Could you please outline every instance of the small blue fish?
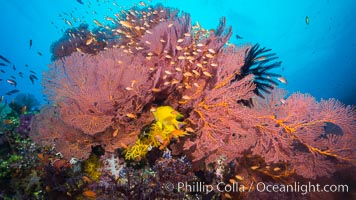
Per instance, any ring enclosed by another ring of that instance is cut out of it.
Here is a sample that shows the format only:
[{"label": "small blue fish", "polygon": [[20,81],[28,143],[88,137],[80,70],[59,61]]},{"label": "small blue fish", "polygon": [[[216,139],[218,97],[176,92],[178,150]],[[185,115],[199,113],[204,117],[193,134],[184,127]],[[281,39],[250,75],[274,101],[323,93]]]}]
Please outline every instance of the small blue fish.
[{"label": "small blue fish", "polygon": [[13,89],[15,90],[12,90],[6,93],[6,95],[11,95],[16,93],[20,91],[17,89]]},{"label": "small blue fish", "polygon": [[31,79],[32,84],[34,84],[34,81],[39,79],[34,75],[32,73],[29,77],[30,81]]},{"label": "small blue fish", "polygon": [[12,85],[16,87],[17,86],[17,82],[15,80],[11,79],[7,79],[7,82]]},{"label": "small blue fish", "polygon": [[0,59],[1,59],[6,62],[10,64],[11,62],[3,56],[1,55],[0,54]]},{"label": "small blue fish", "polygon": [[240,36],[236,34],[237,35],[235,35],[237,39],[242,39],[244,38]]}]

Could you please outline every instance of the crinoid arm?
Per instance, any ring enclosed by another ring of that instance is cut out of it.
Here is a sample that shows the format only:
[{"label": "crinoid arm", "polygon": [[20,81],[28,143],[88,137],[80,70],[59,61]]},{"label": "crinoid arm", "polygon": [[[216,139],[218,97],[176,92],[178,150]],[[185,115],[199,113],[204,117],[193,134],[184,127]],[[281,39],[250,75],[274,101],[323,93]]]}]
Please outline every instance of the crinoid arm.
[{"label": "crinoid arm", "polygon": [[[256,44],[250,48],[246,48],[245,54],[244,65],[242,66],[239,74],[236,74],[235,78],[231,81],[238,81],[250,74],[254,75],[254,82],[256,86],[254,93],[258,96],[264,99],[264,93],[270,94],[275,87],[279,83],[274,79],[282,76],[275,73],[270,72],[272,69],[280,67],[282,62],[277,60],[278,58],[275,53],[269,52],[273,49],[266,49],[266,47],[260,48],[260,44]],[[244,105],[249,107],[253,106],[252,100],[247,101],[246,100],[238,102]]]}]

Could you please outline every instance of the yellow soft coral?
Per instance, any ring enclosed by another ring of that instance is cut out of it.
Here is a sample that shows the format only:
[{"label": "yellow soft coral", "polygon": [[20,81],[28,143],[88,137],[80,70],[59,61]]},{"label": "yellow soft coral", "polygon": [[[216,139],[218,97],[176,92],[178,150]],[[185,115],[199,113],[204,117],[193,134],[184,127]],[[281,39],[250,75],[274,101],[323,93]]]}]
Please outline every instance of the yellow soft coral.
[{"label": "yellow soft coral", "polygon": [[146,144],[139,139],[138,139],[134,145],[128,149],[128,150],[125,155],[125,159],[129,160],[133,160],[138,159],[146,155],[149,149],[149,145],[147,144]]},{"label": "yellow soft coral", "polygon": [[147,137],[139,138],[133,146],[128,148],[125,155],[125,158],[131,160],[140,159],[146,155],[150,148],[155,147],[159,147],[161,150],[167,147],[170,142],[172,138],[176,138],[181,137],[187,135],[186,131],[181,130],[185,123],[181,122],[183,115],[169,106],[163,106],[155,108],[150,109],[155,119],[155,121],[151,124],[149,132],[148,131]]},{"label": "yellow soft coral", "polygon": [[101,174],[101,171],[99,170],[102,166],[102,164],[99,157],[93,154],[88,158],[88,159],[84,161],[84,172],[92,179],[96,181],[98,180]]}]

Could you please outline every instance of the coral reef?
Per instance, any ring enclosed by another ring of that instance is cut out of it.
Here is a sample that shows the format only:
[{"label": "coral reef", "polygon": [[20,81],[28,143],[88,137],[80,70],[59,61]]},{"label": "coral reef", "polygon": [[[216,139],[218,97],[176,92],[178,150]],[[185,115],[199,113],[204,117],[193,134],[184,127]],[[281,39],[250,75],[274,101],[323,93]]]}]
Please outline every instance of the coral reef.
[{"label": "coral reef", "polygon": [[[33,179],[45,182],[45,197],[80,198],[112,199],[130,197],[134,199],[168,198],[234,198],[259,197],[256,193],[243,194],[245,185],[259,181],[287,182],[328,177],[341,170],[347,170],[355,166],[356,111],[354,106],[346,106],[334,99],[316,101],[311,95],[295,93],[287,97],[287,92],[277,88],[278,82],[286,81],[272,70],[282,65],[271,49],[261,48],[258,44],[238,46],[228,43],[233,29],[226,26],[225,18],[221,19],[216,29],[206,30],[198,24],[192,25],[189,14],[174,9],[157,6],[132,7],[109,19],[111,25],[91,30],[85,25],[67,30],[62,38],[52,46],[53,62],[43,76],[44,93],[51,102],[32,118],[29,136],[51,153],[41,154],[42,168],[41,174],[30,173]],[[215,186],[222,181],[228,184],[239,183],[243,185],[241,192],[199,194],[187,191],[177,192],[176,188],[171,191],[164,190],[166,182],[176,185],[180,182],[199,182],[199,180]],[[21,128],[29,125],[18,114],[9,121],[13,130],[20,124],[18,131],[27,133],[28,129]],[[285,195],[293,198],[293,194]]]},{"label": "coral reef", "polygon": [[[338,162],[353,163],[355,158],[347,147],[354,144],[353,137],[355,133],[355,110],[351,107],[345,107],[335,100],[317,102],[309,95],[295,94],[286,99],[281,90],[272,90],[278,84],[276,78],[281,76],[269,71],[280,66],[281,62],[274,61],[278,58],[270,49],[262,48],[258,45],[238,47],[234,45],[226,45],[232,33],[231,27],[225,28],[225,18],[221,19],[217,29],[208,31],[197,25],[192,26],[189,15],[159,5],[155,7],[133,8],[124,12],[115,20],[115,25],[106,30],[102,39],[112,38],[109,48],[96,50],[95,54],[83,51],[69,53],[62,59],[57,59],[44,74],[43,84],[45,88],[44,92],[56,106],[56,122],[47,122],[44,126],[53,126],[56,134],[36,129],[39,139],[43,140],[49,136],[57,138],[57,146],[68,146],[69,140],[79,158],[87,158],[90,145],[99,144],[111,153],[120,148],[126,149],[126,159],[139,159],[145,156],[151,147],[158,147],[162,150],[170,144],[174,133],[182,136],[191,133],[189,138],[177,141],[172,146],[178,154],[183,152],[196,163],[213,163],[222,156],[229,160],[243,156],[246,151],[264,157],[267,163],[284,162],[290,164],[297,174],[310,178],[331,174]],[[162,125],[156,115],[150,115],[151,108],[162,105],[172,107],[171,112],[179,111],[185,116],[184,127]],[[90,32],[84,25],[76,29],[72,29],[68,32]],[[140,137],[145,126],[149,127],[148,135],[151,139]],[[298,160],[308,160],[314,164],[303,168]],[[329,131],[330,127],[338,127],[341,133],[335,134]],[[81,138],[87,138],[87,144],[83,144]],[[65,131],[63,127],[73,130]],[[89,43],[86,48],[92,48]]]}]

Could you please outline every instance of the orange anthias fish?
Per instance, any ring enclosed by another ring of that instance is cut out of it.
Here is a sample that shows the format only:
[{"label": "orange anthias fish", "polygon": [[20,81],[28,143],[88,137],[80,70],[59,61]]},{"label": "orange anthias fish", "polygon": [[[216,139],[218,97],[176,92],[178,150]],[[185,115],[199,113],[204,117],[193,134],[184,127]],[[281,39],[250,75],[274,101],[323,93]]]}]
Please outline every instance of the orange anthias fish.
[{"label": "orange anthias fish", "polygon": [[115,137],[118,135],[119,129],[118,127],[113,133],[112,136]]},{"label": "orange anthias fish", "polygon": [[37,154],[37,155],[40,160],[40,161],[44,161],[45,159],[44,154],[42,153],[41,153]]},{"label": "orange anthias fish", "polygon": [[27,110],[27,106],[23,106],[21,110],[21,113],[24,114]]},{"label": "orange anthias fish", "polygon": [[286,84],[288,83],[286,79],[287,78],[281,77],[276,78],[279,80],[277,81],[281,81],[279,82]]},{"label": "orange anthias fish", "polygon": [[88,176],[84,176],[82,177],[83,181],[84,181],[88,183],[92,182],[91,181],[91,180]]},{"label": "orange anthias fish", "polygon": [[88,191],[84,191],[82,194],[84,195],[82,196],[94,198],[96,197],[96,193],[95,192],[91,190],[86,190]]},{"label": "orange anthias fish", "polygon": [[266,56],[263,56],[259,57],[253,60],[258,61],[263,61],[267,59],[267,57]]},{"label": "orange anthias fish", "polygon": [[120,21],[119,23],[123,26],[127,28],[132,28],[132,24],[130,22],[126,21]]},{"label": "orange anthias fish", "polygon": [[12,124],[14,122],[11,120],[5,120],[4,123],[7,124]]},{"label": "orange anthias fish", "polygon": [[94,19],[94,23],[98,26],[100,26],[100,27],[104,25],[98,21],[99,20]]}]

